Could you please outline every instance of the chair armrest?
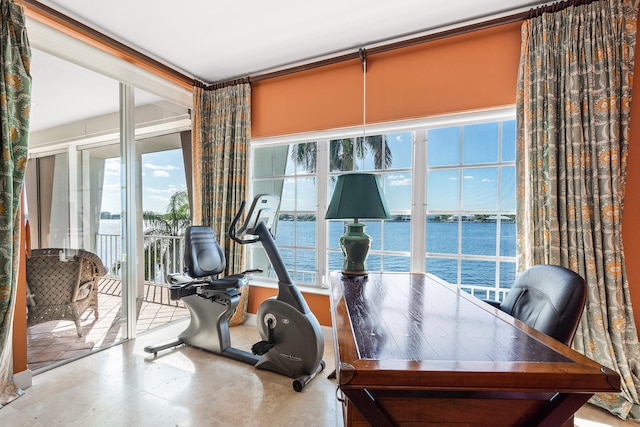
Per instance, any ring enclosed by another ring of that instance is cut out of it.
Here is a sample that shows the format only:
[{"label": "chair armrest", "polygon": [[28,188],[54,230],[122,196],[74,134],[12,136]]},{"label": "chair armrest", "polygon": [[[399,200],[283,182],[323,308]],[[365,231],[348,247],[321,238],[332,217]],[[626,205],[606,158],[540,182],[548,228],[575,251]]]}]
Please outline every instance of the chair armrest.
[{"label": "chair armrest", "polygon": [[496,308],[500,309],[501,307],[501,302],[492,300],[481,300],[488,304]]},{"label": "chair armrest", "polygon": [[79,285],[77,293],[74,297],[73,302],[81,301],[90,296],[91,292],[93,288],[94,281],[92,280]]}]

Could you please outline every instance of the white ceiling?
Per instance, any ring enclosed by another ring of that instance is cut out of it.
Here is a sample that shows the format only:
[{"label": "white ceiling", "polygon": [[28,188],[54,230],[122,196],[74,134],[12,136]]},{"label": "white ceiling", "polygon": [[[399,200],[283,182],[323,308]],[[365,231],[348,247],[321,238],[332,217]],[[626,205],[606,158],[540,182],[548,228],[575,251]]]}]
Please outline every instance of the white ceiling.
[{"label": "white ceiling", "polygon": [[[40,0],[45,4],[191,77],[209,83],[260,74],[370,47],[470,23],[523,11],[551,2],[526,0],[395,0],[326,0],[319,2],[292,0],[265,1],[261,0],[222,1],[218,0],[184,0],[180,1],[158,0]],[[69,65],[57,64],[55,59],[36,52],[33,60],[34,92],[38,91],[39,104],[33,110],[32,129],[45,127],[55,123],[64,123],[62,112],[72,115],[91,113],[84,107],[74,112],[72,106],[62,110],[59,104],[48,107],[47,97],[61,98],[54,87],[42,88],[53,80],[62,88],[64,79],[77,82],[82,78],[82,69],[69,69]],[[100,77],[87,76],[98,92]],[[91,98],[92,94],[84,92],[80,97]],[[97,112],[108,107],[95,106]],[[47,119],[47,125],[37,121]]]}]

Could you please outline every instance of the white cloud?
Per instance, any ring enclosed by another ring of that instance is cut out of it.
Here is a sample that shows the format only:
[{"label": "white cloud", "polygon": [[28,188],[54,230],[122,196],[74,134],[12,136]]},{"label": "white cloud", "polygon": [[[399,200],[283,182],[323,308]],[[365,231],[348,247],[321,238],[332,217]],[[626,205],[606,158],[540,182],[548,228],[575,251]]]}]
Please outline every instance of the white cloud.
[{"label": "white cloud", "polygon": [[468,175],[466,175],[462,178],[466,180],[469,179],[474,179],[474,176]]},{"label": "white cloud", "polygon": [[394,187],[403,186],[410,186],[412,182],[411,178],[404,178],[402,179],[392,179],[390,182],[390,186]]},{"label": "white cloud", "polygon": [[148,169],[155,170],[169,171],[172,170],[179,170],[179,168],[175,166],[171,165],[155,165],[149,162],[143,163],[143,167]]},{"label": "white cloud", "polygon": [[120,183],[109,183],[111,184],[107,184],[103,185],[103,191],[107,191],[111,190],[111,191],[115,190],[119,190],[121,186]]},{"label": "white cloud", "polygon": [[158,188],[148,187],[144,187],[144,190],[143,190],[145,194],[154,194],[167,195],[171,195],[175,193],[175,192],[179,190],[177,187],[173,186],[172,187],[159,189]]},{"label": "white cloud", "polygon": [[119,176],[120,174],[120,167],[121,165],[118,159],[107,159],[104,166],[105,168],[105,172],[104,170],[105,175],[115,176]]},{"label": "white cloud", "polygon": [[164,177],[162,178],[170,177],[170,174],[164,170],[155,170],[152,172],[152,176],[155,177]]}]

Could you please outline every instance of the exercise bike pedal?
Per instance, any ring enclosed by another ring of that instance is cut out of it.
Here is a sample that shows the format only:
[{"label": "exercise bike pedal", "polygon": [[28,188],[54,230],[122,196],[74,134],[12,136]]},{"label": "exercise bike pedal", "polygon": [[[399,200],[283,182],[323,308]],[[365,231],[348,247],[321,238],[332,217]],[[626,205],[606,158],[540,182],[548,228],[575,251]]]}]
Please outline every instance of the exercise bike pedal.
[{"label": "exercise bike pedal", "polygon": [[252,347],[252,353],[255,355],[261,356],[265,354],[272,348],[273,348],[274,344],[273,342],[265,341],[261,341],[257,343],[255,343]]}]

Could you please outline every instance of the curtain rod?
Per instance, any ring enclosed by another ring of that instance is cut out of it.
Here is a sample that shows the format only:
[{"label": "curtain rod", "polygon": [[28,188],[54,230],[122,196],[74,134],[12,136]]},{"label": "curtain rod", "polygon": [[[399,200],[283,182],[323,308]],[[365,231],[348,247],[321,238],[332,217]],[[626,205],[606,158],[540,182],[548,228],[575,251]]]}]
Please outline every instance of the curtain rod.
[{"label": "curtain rod", "polygon": [[[217,88],[244,82],[255,82],[317,68],[359,58],[361,54],[357,51],[318,61],[272,72],[208,84],[196,80],[106,35],[35,0],[14,0],[18,3],[25,6],[27,16],[126,61],[166,79],[190,91],[194,86]],[[598,0],[567,0],[533,9],[527,11],[430,34],[366,49],[368,55],[381,53],[454,36],[461,35],[502,25],[519,22],[550,12],[556,12],[568,7],[591,3]]]},{"label": "curtain rod", "polygon": [[530,19],[538,17],[545,13],[555,13],[565,9],[569,7],[575,7],[588,4],[598,0],[565,0],[549,5],[531,9],[528,18]]},{"label": "curtain rod", "polygon": [[[454,36],[466,34],[475,31],[491,28],[496,26],[518,22],[527,19],[530,13],[530,11],[520,13],[451,29],[384,45],[366,49],[367,55],[376,54],[394,50]],[[360,58],[359,51],[350,53],[306,64],[285,69],[249,77],[251,82],[255,82],[263,80],[309,70],[346,61]]]},{"label": "curtain rod", "polygon": [[[501,17],[468,25],[413,38],[366,49],[367,55],[377,54],[446,38],[465,34],[476,31],[492,28],[497,26],[520,22],[550,12],[556,12],[571,6],[577,6],[599,0],[568,0],[556,3],[531,9],[527,11]],[[315,62],[272,72],[248,77],[251,83],[263,80],[309,70],[350,60],[357,59],[360,57],[359,51],[354,52]]]}]

